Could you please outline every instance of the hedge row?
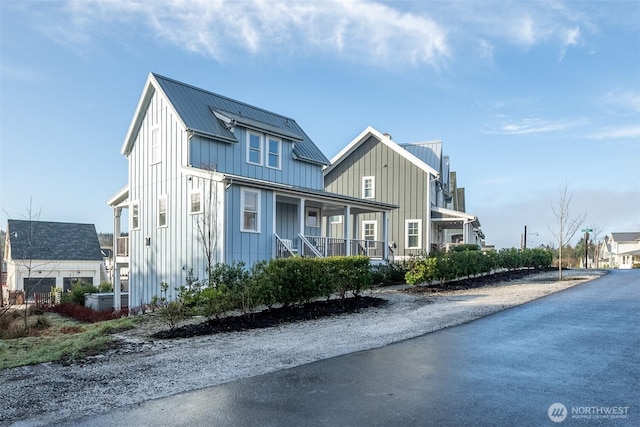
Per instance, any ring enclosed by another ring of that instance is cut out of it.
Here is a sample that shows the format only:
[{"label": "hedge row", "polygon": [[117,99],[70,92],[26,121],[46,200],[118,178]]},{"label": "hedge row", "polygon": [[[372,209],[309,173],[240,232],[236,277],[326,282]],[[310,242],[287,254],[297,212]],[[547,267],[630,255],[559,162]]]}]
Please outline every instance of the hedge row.
[{"label": "hedge row", "polygon": [[434,281],[444,282],[461,278],[475,276],[502,269],[513,270],[521,268],[545,268],[551,266],[553,258],[551,251],[538,248],[517,250],[519,249],[503,249],[499,251],[483,252],[476,250],[453,251],[448,253],[443,253],[430,257],[413,259],[410,263],[405,278],[408,283],[413,285],[423,283],[430,284]]},{"label": "hedge row", "polygon": [[350,293],[357,296],[364,290],[370,287],[372,282],[369,258],[362,256],[347,257],[311,258],[293,257],[256,263],[250,270],[246,270],[244,263],[218,264],[211,269],[207,278],[200,281],[190,274],[187,278],[187,284],[177,288],[178,294],[174,302],[167,298],[168,285],[163,283],[161,296],[154,297],[151,309],[160,309],[172,328],[182,316],[189,314],[198,314],[210,317],[219,317],[232,310],[240,310],[249,317],[259,305],[273,306],[277,304],[284,306],[299,305],[321,297],[329,297],[336,293],[343,299]]}]

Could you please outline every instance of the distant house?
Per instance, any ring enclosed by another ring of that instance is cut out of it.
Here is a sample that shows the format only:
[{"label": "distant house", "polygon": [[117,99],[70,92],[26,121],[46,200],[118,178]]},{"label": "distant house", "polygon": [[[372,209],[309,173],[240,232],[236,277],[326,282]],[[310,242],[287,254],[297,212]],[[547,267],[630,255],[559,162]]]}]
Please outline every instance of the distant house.
[{"label": "distant house", "polygon": [[[398,144],[388,135],[368,127],[333,158],[330,165],[324,170],[325,190],[400,206],[389,217],[388,234],[395,256],[402,258],[435,250],[445,250],[452,246],[460,244],[475,244],[482,247],[484,237],[477,216],[465,212],[465,190],[457,187],[455,172],[450,171],[450,158],[442,154],[442,141],[432,141],[409,144]],[[362,238],[377,240],[387,221],[375,212],[359,216],[359,222],[356,226]],[[338,226],[342,218],[334,216],[332,222]],[[334,229],[335,235],[340,235],[341,227]]]},{"label": "distant house", "polygon": [[97,285],[102,281],[107,279],[103,263],[103,258],[94,224],[83,224],[39,221],[17,220],[10,220],[8,221],[5,245],[5,259],[7,267],[7,291],[26,291],[28,299],[32,298],[34,293],[49,293],[52,287],[68,291],[74,283],[81,282]]},{"label": "distant house", "polygon": [[634,265],[640,266],[640,232],[613,232],[605,237],[600,247],[599,254],[600,265],[611,268],[628,269],[635,267]]},{"label": "distant house", "polygon": [[[161,283],[169,284],[169,298],[175,297],[174,288],[184,284],[189,271],[202,280],[206,276],[209,263],[244,262],[248,267],[258,261],[295,254],[315,257],[361,253],[363,244],[348,225],[352,217],[372,213],[385,217],[395,206],[379,201],[331,193],[324,190],[322,168],[330,162],[293,119],[152,73],[146,82],[121,150],[129,162],[128,184],[108,201],[114,212],[115,259],[114,290],[119,291],[120,270],[128,268],[130,306],[145,304],[161,293]],[[340,214],[346,218],[343,237],[331,240],[327,234],[329,217]],[[373,249],[367,252],[372,258],[384,259],[387,255],[386,234],[381,231],[375,242],[366,242]],[[126,210],[128,224],[122,220]],[[126,227],[129,235],[121,235]]]}]

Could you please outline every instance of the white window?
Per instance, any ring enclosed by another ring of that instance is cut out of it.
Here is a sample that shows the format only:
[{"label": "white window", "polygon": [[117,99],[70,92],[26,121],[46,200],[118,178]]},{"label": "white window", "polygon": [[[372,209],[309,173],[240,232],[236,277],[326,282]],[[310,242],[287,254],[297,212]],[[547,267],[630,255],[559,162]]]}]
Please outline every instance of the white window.
[{"label": "white window", "polygon": [[375,177],[371,176],[365,176],[362,180],[362,197],[365,198],[374,198],[375,196]]},{"label": "white window", "polygon": [[267,167],[277,169],[281,169],[281,142],[279,139],[271,137],[267,137]]},{"label": "white window", "polygon": [[342,215],[335,215],[330,217],[330,223],[333,224],[340,224],[343,222],[342,217],[343,219]]},{"label": "white window", "polygon": [[155,164],[161,162],[161,158],[160,135],[160,131],[159,126],[151,130],[151,164]]},{"label": "white window", "polygon": [[167,197],[168,196],[164,195],[158,198],[158,227],[162,228],[163,227],[167,227]]},{"label": "white window", "polygon": [[305,223],[307,227],[320,227],[320,210],[316,208],[306,208],[306,219]]},{"label": "white window", "polygon": [[136,230],[140,228],[140,217],[139,202],[136,201],[131,203],[131,230]]},{"label": "white window", "polygon": [[189,210],[190,214],[197,214],[202,213],[202,189],[194,189],[190,191]]},{"label": "white window", "polygon": [[259,226],[260,222],[259,220],[260,202],[260,192],[256,190],[242,189],[241,192],[241,204],[242,208],[241,227],[241,231],[250,232],[260,232]]},{"label": "white window", "polygon": [[251,132],[248,132],[247,153],[247,163],[259,165],[262,165],[262,135]]},{"label": "white window", "polygon": [[408,249],[421,249],[421,221],[414,219],[409,219],[405,221],[405,247]]},{"label": "white window", "polygon": [[375,221],[363,221],[363,239],[365,240],[372,241],[377,240],[377,221],[373,220]]}]

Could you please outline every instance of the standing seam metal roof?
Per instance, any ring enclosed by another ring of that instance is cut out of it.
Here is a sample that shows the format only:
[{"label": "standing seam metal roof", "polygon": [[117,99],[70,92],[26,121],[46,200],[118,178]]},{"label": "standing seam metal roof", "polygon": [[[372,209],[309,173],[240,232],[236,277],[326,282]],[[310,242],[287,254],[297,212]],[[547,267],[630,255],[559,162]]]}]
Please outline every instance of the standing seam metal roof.
[{"label": "standing seam metal roof", "polygon": [[403,148],[415,156],[440,173],[442,173],[441,161],[442,149],[442,143],[438,140],[433,142],[427,142],[404,144],[398,144]]},{"label": "standing seam metal roof", "polygon": [[330,162],[313,142],[293,119],[258,108],[184,83],[153,73],[152,74],[185,124],[187,128],[225,139],[235,139],[233,133],[213,114],[212,109],[223,113],[227,111],[232,118],[240,117],[245,118],[253,125],[260,126],[267,132],[274,129],[279,131],[282,136],[290,135],[297,137],[298,141],[294,142],[294,154],[299,159],[327,166]]}]

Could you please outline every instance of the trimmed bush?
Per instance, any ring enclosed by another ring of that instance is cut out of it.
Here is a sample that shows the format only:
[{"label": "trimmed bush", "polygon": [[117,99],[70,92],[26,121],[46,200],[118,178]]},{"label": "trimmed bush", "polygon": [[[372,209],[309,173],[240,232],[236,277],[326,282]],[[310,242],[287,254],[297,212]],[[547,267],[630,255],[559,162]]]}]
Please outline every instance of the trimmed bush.
[{"label": "trimmed bush", "polygon": [[551,266],[552,260],[552,253],[547,250],[536,248],[519,250],[515,249],[503,249],[498,252],[490,252],[484,253],[475,249],[453,251],[449,253],[439,253],[427,258],[413,259],[405,276],[406,282],[413,285],[421,283],[431,284],[435,279],[443,283],[465,277],[469,278],[482,274],[486,274],[499,269],[514,270],[520,268],[535,268],[539,269]]}]

